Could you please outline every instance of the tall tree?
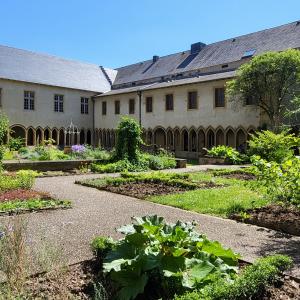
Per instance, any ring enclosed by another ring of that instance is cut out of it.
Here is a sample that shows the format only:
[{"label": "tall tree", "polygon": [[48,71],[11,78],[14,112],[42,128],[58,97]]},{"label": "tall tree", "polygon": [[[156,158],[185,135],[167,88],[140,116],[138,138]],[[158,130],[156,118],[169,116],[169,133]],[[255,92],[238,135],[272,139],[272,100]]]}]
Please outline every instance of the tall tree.
[{"label": "tall tree", "polygon": [[277,131],[283,123],[288,112],[294,103],[293,100],[299,95],[300,73],[300,50],[290,49],[282,52],[268,52],[255,57],[247,63],[242,65],[238,70],[236,78],[228,82],[226,88],[226,92],[228,97],[231,101],[244,103],[249,100],[255,103],[268,116],[272,131]]}]

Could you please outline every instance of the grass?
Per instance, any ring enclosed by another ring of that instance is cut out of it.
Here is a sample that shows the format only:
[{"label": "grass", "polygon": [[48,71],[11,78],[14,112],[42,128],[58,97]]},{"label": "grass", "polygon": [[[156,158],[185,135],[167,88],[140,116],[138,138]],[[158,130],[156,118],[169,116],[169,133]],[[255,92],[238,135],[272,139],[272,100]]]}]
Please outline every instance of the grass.
[{"label": "grass", "polygon": [[3,213],[10,213],[26,211],[33,211],[45,209],[64,208],[68,208],[71,206],[71,202],[67,200],[45,199],[29,199],[25,201],[21,201],[17,200],[1,202],[0,205],[0,214]]},{"label": "grass", "polygon": [[246,182],[242,180],[221,178],[221,176],[216,177],[215,178],[211,172],[199,172],[191,174],[191,179],[195,181],[213,181],[216,183],[225,185],[224,187],[208,189],[201,189],[184,192],[186,193],[157,196],[153,196],[146,199],[156,203],[177,207],[179,208],[196,212],[224,217],[228,217],[232,213],[238,213],[251,208],[264,206],[264,205],[268,204],[268,200],[264,196],[262,190],[258,191],[253,191]]}]

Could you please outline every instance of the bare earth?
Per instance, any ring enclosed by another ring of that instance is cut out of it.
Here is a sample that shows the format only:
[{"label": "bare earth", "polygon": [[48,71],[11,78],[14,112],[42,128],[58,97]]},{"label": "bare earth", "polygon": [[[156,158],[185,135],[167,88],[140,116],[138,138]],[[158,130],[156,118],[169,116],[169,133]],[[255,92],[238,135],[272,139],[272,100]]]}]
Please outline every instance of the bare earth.
[{"label": "bare earth", "polygon": [[[82,175],[78,176],[62,176],[37,179],[35,189],[48,193],[58,198],[71,200],[74,208],[68,209],[26,214],[24,217],[28,223],[28,237],[33,248],[37,249],[45,240],[59,248],[68,259],[68,263],[74,263],[92,257],[89,245],[92,238],[98,235],[120,237],[115,231],[117,227],[129,223],[131,216],[140,216],[148,214],[157,214],[164,217],[169,221],[175,221],[179,219],[185,221],[196,221],[199,225],[198,231],[206,234],[209,238],[217,240],[241,254],[244,260],[252,261],[261,256],[272,253],[282,253],[290,255],[294,258],[295,264],[293,275],[300,278],[300,237],[292,236],[255,226],[215,217],[186,211],[172,207],[160,205],[126,196],[107,192],[74,184],[74,181],[87,178],[100,177],[100,175]],[[214,166],[194,166],[184,170],[178,169],[177,172],[195,171],[202,170],[208,167],[212,168]],[[10,217],[0,217],[0,224],[5,223]]]}]

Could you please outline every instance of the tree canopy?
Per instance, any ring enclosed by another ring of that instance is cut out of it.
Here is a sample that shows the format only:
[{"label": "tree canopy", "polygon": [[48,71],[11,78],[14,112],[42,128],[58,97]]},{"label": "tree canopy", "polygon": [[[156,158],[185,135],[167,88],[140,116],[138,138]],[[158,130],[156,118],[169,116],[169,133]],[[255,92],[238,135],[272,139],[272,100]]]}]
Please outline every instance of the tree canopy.
[{"label": "tree canopy", "polygon": [[236,78],[228,82],[226,88],[226,93],[230,101],[246,103],[250,101],[258,106],[268,117],[270,122],[271,128],[276,131],[283,124],[288,112],[294,111],[293,106],[298,101],[294,101],[299,96],[300,70],[300,50],[290,49],[282,52],[269,52],[256,56],[247,63],[244,64],[238,69]]}]

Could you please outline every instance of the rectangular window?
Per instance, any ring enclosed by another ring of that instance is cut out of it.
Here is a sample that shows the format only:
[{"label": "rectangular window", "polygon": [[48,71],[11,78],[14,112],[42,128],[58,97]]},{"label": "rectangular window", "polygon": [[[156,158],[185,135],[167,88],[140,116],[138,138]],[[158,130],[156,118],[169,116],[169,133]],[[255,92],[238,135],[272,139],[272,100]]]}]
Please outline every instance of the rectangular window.
[{"label": "rectangular window", "polygon": [[107,103],[108,102],[104,101],[102,103],[102,115],[106,115],[107,113]]},{"label": "rectangular window", "polygon": [[35,95],[33,91],[24,91],[24,109],[27,110],[34,110],[34,101]]},{"label": "rectangular window", "polygon": [[146,112],[149,113],[153,111],[153,98],[151,97],[146,97]]},{"label": "rectangular window", "polygon": [[257,103],[255,97],[251,96],[247,96],[249,97],[246,97],[245,102],[246,105],[256,105]]},{"label": "rectangular window", "polygon": [[120,114],[120,102],[121,101],[117,100],[115,102],[115,114]]},{"label": "rectangular window", "polygon": [[54,96],[54,111],[57,112],[64,112],[64,95],[60,95],[56,94]]},{"label": "rectangular window", "polygon": [[173,96],[173,94],[167,94],[165,97],[165,106],[167,111],[170,111],[174,109]]},{"label": "rectangular window", "polygon": [[129,99],[129,114],[134,114],[135,112],[135,99]]},{"label": "rectangular window", "polygon": [[191,91],[193,92],[188,92],[188,109],[197,109],[198,104],[197,101],[197,91]]},{"label": "rectangular window", "polygon": [[215,107],[225,107],[225,89],[223,88],[215,88]]},{"label": "rectangular window", "polygon": [[81,97],[81,114],[88,114],[89,108],[89,98]]}]

